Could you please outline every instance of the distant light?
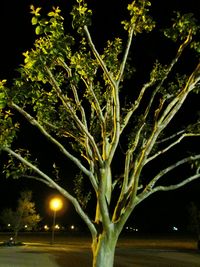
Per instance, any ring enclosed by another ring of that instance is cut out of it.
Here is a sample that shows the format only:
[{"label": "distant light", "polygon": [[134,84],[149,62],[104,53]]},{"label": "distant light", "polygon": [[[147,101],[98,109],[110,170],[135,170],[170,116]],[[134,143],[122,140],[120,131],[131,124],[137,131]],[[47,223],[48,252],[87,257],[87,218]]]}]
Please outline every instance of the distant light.
[{"label": "distant light", "polygon": [[48,225],[44,225],[44,229],[46,230],[50,230],[49,229]]},{"label": "distant light", "polygon": [[173,226],[172,230],[173,228],[173,231],[178,231],[178,228],[175,226]]},{"label": "distant light", "polygon": [[70,229],[73,230],[75,229],[75,226],[73,225],[71,225]]},{"label": "distant light", "polygon": [[125,229],[130,232],[138,232],[138,228],[130,226],[126,226]]},{"label": "distant light", "polygon": [[27,229],[29,227],[26,225],[23,227]]},{"label": "distant light", "polygon": [[55,226],[55,229],[59,230],[60,228],[60,227],[57,223]]},{"label": "distant light", "polygon": [[10,227],[12,225],[10,223],[6,226]]}]

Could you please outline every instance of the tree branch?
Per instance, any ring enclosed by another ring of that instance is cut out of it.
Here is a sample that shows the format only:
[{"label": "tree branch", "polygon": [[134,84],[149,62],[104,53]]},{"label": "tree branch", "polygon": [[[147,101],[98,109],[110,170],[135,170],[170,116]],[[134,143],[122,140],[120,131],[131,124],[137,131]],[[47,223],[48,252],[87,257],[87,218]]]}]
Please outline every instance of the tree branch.
[{"label": "tree branch", "polygon": [[193,161],[200,159],[200,155],[194,155],[196,156],[191,156],[184,158],[181,160],[177,162],[176,163],[169,166],[158,173],[149,183],[146,187],[148,190],[153,188],[155,184],[158,180],[169,172],[181,165],[182,165],[188,162]]},{"label": "tree branch", "polygon": [[[177,112],[182,105],[189,92],[194,89],[196,84],[198,84],[198,83],[200,79],[200,63],[199,63],[193,73],[191,74],[185,87],[169,104],[163,113],[163,114],[160,119],[156,122],[154,128],[150,137],[149,138],[147,143],[141,152],[138,158],[138,162],[137,167],[133,173],[130,185],[133,189],[133,191],[132,196],[130,201],[130,205],[134,205],[134,197],[136,196],[138,184],[138,181],[140,173],[145,162],[161,131],[166,127]],[[173,165],[166,169],[164,174],[159,173],[153,181],[157,181],[157,177],[158,179],[170,170],[176,167],[176,164]],[[181,161],[177,163],[178,166]]]},{"label": "tree branch", "polygon": [[84,79],[84,82],[87,87],[87,88],[91,95],[93,100],[93,104],[92,105],[96,111],[96,113],[101,123],[101,124],[105,124],[105,119],[103,115],[102,110],[100,106],[99,102],[95,94],[93,89],[91,81],[90,83],[87,83]]},{"label": "tree branch", "polygon": [[[88,129],[85,111],[83,107],[79,98],[76,86],[70,83],[76,104],[82,115],[82,120],[84,125],[87,132],[85,135],[85,140],[86,146],[85,144],[86,151],[86,155],[83,157],[87,159],[87,160],[90,165],[94,163],[92,163],[94,157],[95,157],[91,148],[90,147],[88,135]],[[98,113],[96,114],[100,115],[100,119],[104,118],[101,112],[100,106],[98,106],[98,102],[91,87],[91,86],[88,85],[84,79],[83,80],[87,88],[90,89],[93,94],[94,99],[95,103],[97,106]],[[65,62],[60,58],[58,60],[58,64],[64,68],[68,74],[69,77],[72,77],[72,72],[71,70]],[[96,146],[94,147],[97,148],[95,142],[92,143]],[[95,153],[96,149],[94,149],[94,151]],[[76,120],[75,118],[75,122],[77,122]]]},{"label": "tree branch", "polygon": [[[66,137],[66,138],[70,137],[74,139],[77,142],[82,143],[80,144],[85,145],[85,141],[84,138],[82,142],[81,138],[76,137],[78,136],[73,135],[73,133],[69,132],[66,130],[64,132],[64,129],[62,133],[63,134],[59,133],[62,137]],[[51,123],[47,122],[48,121],[44,121],[42,122],[51,128],[51,129],[59,131],[59,127],[56,126]],[[81,155],[84,157],[82,158],[85,158],[87,160],[88,164],[91,164],[92,160],[91,162],[92,156],[92,151],[91,153],[89,158],[88,159],[87,151],[86,151],[84,155],[83,151]],[[89,149],[88,146],[86,149],[90,150]],[[88,145],[89,147],[89,144]]]},{"label": "tree branch", "polygon": [[159,144],[170,140],[180,135],[180,134],[184,134],[186,132],[185,128],[184,130],[182,130],[173,134],[170,136],[163,139],[157,141],[156,143]]},{"label": "tree branch", "polygon": [[106,66],[106,65],[100,55],[96,49],[91,37],[90,33],[87,27],[88,26],[84,26],[84,30],[86,34],[88,41],[92,51],[98,62],[104,72],[112,87],[116,87],[116,83],[115,81],[109,72]]},{"label": "tree branch", "polygon": [[98,187],[97,184],[97,183],[92,173],[83,166],[79,160],[66,150],[60,142],[59,142],[48,133],[40,123],[36,120],[29,114],[24,110],[18,106],[18,105],[13,102],[11,103],[11,107],[12,107],[25,117],[32,125],[36,126],[45,137],[55,145],[56,145],[63,154],[73,162],[74,162],[77,167],[85,174],[89,177],[90,180],[93,187],[96,192]]},{"label": "tree branch", "polygon": [[48,181],[43,179],[36,176],[30,175],[20,175],[19,179],[20,178],[25,178],[35,180],[43,183],[47,185],[48,187],[53,188],[55,187]]},{"label": "tree branch", "polygon": [[[165,148],[159,151],[155,154],[152,156],[148,158],[147,159],[145,163],[146,164],[148,163],[159,156],[160,155],[165,153],[173,147],[181,142],[183,138],[184,139],[185,137],[194,136],[200,136],[200,134],[187,133],[183,133],[185,134],[181,134],[183,135],[181,136],[175,141]],[[172,135],[175,136],[177,135]]]},{"label": "tree branch", "polygon": [[121,124],[121,134],[122,132],[125,128],[129,122],[129,121],[133,114],[139,106],[142,99],[146,90],[147,89],[152,86],[155,82],[154,80],[151,80],[147,83],[145,83],[140,91],[139,95],[137,99],[127,113],[123,120]]},{"label": "tree branch", "polygon": [[1,148],[9,154],[13,156],[21,162],[27,166],[35,172],[45,180],[47,184],[50,183],[54,189],[58,190],[61,194],[65,196],[73,205],[77,212],[87,225],[91,232],[92,236],[96,236],[96,229],[93,223],[82,209],[79,203],[76,198],[75,198],[67,191],[61,187],[51,178],[35,166],[27,160],[20,155],[21,154],[16,153],[11,149],[7,147],[5,147]]},{"label": "tree branch", "polygon": [[182,181],[179,183],[173,185],[165,186],[158,186],[153,189],[149,191],[144,195],[138,197],[137,200],[137,204],[135,205],[137,205],[142,201],[151,195],[157,192],[162,191],[170,191],[175,190],[182,187],[191,182],[195,180],[200,178],[200,173],[198,173],[194,174],[195,175],[188,177],[190,178],[187,178],[183,181]]},{"label": "tree branch", "polygon": [[158,85],[153,92],[151,99],[149,102],[147,107],[145,111],[145,118],[149,114],[153,101],[157,93],[163,85],[165,81],[168,77],[172,70],[174,66],[178,61],[187,45],[191,42],[192,38],[192,31],[189,31],[188,35],[185,41],[180,45],[176,55],[175,58],[174,58],[166,69],[165,72],[165,74]]},{"label": "tree branch", "polygon": [[155,187],[152,193],[154,193],[160,191],[171,191],[179,188],[191,182],[192,181],[196,180],[196,179],[200,178],[200,173],[198,173],[196,174],[192,176],[191,176],[183,181],[177,184],[172,185],[168,186],[159,186]]},{"label": "tree branch", "polygon": [[[87,122],[84,108],[83,107],[81,104],[81,102],[78,95],[76,86],[75,85],[70,83],[71,88],[73,93],[75,102],[82,115],[82,120],[86,128],[87,128]],[[72,72],[71,70],[65,62],[60,58],[58,60],[59,65],[63,67],[67,72],[68,73],[68,77],[71,78],[72,76]]]},{"label": "tree branch", "polygon": [[120,194],[116,205],[113,213],[113,218],[112,216],[113,221],[117,221],[119,217],[123,212],[124,211],[119,209],[121,209],[122,202],[127,202],[130,195],[129,194],[129,190],[132,185],[133,187],[133,182],[134,180],[132,175],[131,174],[131,169],[134,169],[134,163],[136,166],[137,162],[132,162],[134,152],[137,147],[140,138],[140,134],[145,124],[142,124],[137,133],[133,143],[127,151],[125,161],[124,174],[122,186]]},{"label": "tree branch", "polygon": [[117,76],[117,84],[119,87],[119,84],[123,75],[125,67],[129,53],[132,42],[133,36],[134,27],[132,26],[129,32],[127,43],[125,50],[125,51],[122,61],[119,72]]},{"label": "tree branch", "polygon": [[160,122],[163,126],[163,128],[166,127],[171,120],[180,108],[185,100],[187,96],[195,87],[199,82],[200,80],[200,62],[190,76],[185,86],[181,91],[168,105],[162,115],[160,119],[159,120],[159,124]]},{"label": "tree branch", "polygon": [[113,78],[111,74],[108,70],[105,64],[100,55],[96,49],[91,37],[88,29],[87,26],[84,26],[84,29],[90,46],[92,51],[98,62],[105,74],[107,78],[110,83],[113,90],[114,107],[113,126],[113,131],[114,133],[110,147],[110,150],[108,159],[107,160],[109,165],[113,159],[114,153],[117,147],[120,134],[120,107],[119,94],[119,90],[118,86],[116,82]]},{"label": "tree branch", "polygon": [[119,93],[118,88],[115,87],[114,90],[114,108],[113,125],[113,133],[114,131],[113,137],[111,142],[110,151],[107,161],[108,164],[111,164],[111,162],[114,156],[114,154],[117,148],[119,140],[120,134],[120,108]]},{"label": "tree branch", "polygon": [[56,91],[64,106],[70,113],[74,121],[75,122],[82,133],[87,136],[90,142],[95,154],[98,159],[100,165],[103,165],[102,159],[97,146],[94,140],[93,136],[91,136],[86,127],[80,120],[77,116],[74,110],[71,106],[70,103],[67,102],[65,97],[64,97],[60,88],[52,73],[48,67],[45,68],[49,76],[51,83],[51,84]]},{"label": "tree branch", "polygon": [[[193,73],[191,74],[185,87],[169,104],[166,108],[162,115],[155,124],[151,135],[148,139],[147,143],[141,152],[139,156],[139,162],[142,164],[136,164],[138,165],[135,171],[135,173],[133,173],[133,179],[136,181],[135,190],[137,189],[137,184],[138,180],[139,174],[146,161],[147,158],[159,135],[161,131],[163,131],[169,123],[174,116],[178,111],[182,105],[188,94],[191,90],[195,88],[195,84],[199,83],[200,77],[200,63],[199,63]],[[131,181],[130,187],[131,186],[133,186]]]}]

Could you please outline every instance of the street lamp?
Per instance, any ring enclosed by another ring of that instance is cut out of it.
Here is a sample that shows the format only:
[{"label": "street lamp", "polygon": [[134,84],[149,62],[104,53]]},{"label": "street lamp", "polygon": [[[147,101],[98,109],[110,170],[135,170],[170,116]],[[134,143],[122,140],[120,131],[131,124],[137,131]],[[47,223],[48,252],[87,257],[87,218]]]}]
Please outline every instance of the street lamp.
[{"label": "street lamp", "polygon": [[61,199],[56,197],[56,198],[51,199],[50,202],[50,209],[53,210],[53,220],[52,231],[52,235],[51,244],[55,243],[54,242],[54,238],[55,226],[56,216],[56,212],[62,208],[63,204],[63,203]]}]

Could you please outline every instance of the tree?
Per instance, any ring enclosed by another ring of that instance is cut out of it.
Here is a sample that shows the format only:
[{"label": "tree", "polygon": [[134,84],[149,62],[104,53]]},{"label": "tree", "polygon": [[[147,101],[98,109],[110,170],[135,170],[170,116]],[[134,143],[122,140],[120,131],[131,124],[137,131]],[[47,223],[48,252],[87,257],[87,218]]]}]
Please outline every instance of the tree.
[{"label": "tree", "polygon": [[189,215],[189,219],[188,230],[193,233],[195,233],[198,238],[199,241],[200,237],[200,212],[197,206],[194,202],[190,202],[187,208],[188,210]]},{"label": "tree", "polygon": [[3,224],[8,225],[9,223],[10,229],[14,230],[15,240],[17,240],[18,232],[23,229],[24,229],[25,225],[27,225],[27,229],[30,230],[34,229],[37,225],[41,219],[40,220],[40,215],[36,213],[35,207],[35,203],[31,202],[32,196],[32,192],[30,191],[23,191],[25,192],[21,192],[20,197],[18,201],[18,205],[15,211],[10,208],[3,210],[0,217]]},{"label": "tree", "polygon": [[188,230],[196,235],[197,239],[197,246],[199,250],[200,248],[200,211],[196,204],[194,202],[190,202],[187,208],[189,216]]},{"label": "tree", "polygon": [[[197,21],[192,14],[182,14],[178,12],[172,22],[172,27],[163,31],[165,37],[173,41],[172,56],[158,61],[150,62],[151,68],[148,74],[141,78],[134,66],[134,61],[130,59],[131,48],[138,37],[154,33],[160,36],[161,32],[156,31],[155,23],[150,14],[150,2],[142,0],[134,1],[128,4],[129,17],[122,22],[125,32],[122,37],[109,40],[103,50],[98,50],[91,35],[90,30],[92,12],[83,0],[77,0],[71,12],[73,29],[65,30],[64,21],[59,8],[55,7],[45,16],[41,16],[41,9],[31,6],[32,20],[37,36],[33,49],[24,53],[25,60],[19,69],[19,76],[11,84],[2,79],[0,89],[1,123],[0,138],[1,150],[9,154],[10,158],[6,166],[7,176],[21,177],[36,179],[57,190],[70,201],[91,232],[92,238],[93,267],[113,267],[115,246],[123,227],[137,205],[156,192],[174,190],[200,178],[199,165],[200,154],[186,154],[181,158],[172,156],[186,138],[200,136],[198,116],[183,127],[174,121],[190,94],[199,92],[200,72],[199,54],[200,48],[198,37],[200,29]],[[61,177],[61,162],[54,161],[45,172],[39,161],[34,159],[35,154],[18,147],[15,138],[23,127],[17,120],[16,113],[22,116],[42,134],[61,154],[72,162],[82,172],[82,179],[91,191],[90,198],[86,189],[86,200],[97,203],[93,215],[85,210],[85,201],[82,197],[84,190],[80,193],[82,201],[68,188],[62,185],[72,182],[70,178]],[[184,51],[191,51],[193,59],[186,70],[180,68],[180,64],[186,60]],[[188,170],[177,177],[177,173],[172,172],[184,165]]]}]

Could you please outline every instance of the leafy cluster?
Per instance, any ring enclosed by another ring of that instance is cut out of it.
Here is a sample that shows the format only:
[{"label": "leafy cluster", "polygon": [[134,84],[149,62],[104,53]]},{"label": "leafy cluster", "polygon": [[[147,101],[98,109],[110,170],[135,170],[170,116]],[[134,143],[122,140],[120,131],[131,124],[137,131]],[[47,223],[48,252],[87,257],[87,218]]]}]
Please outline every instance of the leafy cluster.
[{"label": "leafy cluster", "polygon": [[79,34],[83,35],[84,31],[84,26],[90,26],[91,24],[91,20],[92,12],[88,7],[84,0],[76,0],[77,4],[73,6],[73,8],[71,12],[72,18],[72,26],[76,29]]},{"label": "leafy cluster", "polygon": [[0,149],[4,146],[10,146],[14,138],[19,125],[18,123],[13,123],[12,119],[12,115],[13,115],[10,109],[7,107],[8,95],[7,96],[8,91],[6,87],[6,80],[2,80],[1,82],[0,80],[0,126],[1,124],[0,131]]},{"label": "leafy cluster", "polygon": [[102,56],[108,68],[115,78],[117,75],[119,70],[121,59],[120,61],[120,56],[122,52],[122,46],[123,44],[122,39],[116,37],[114,41],[109,41],[107,42],[107,46],[104,50],[104,52]]},{"label": "leafy cluster", "polygon": [[0,151],[2,147],[10,147],[14,139],[19,128],[19,123],[13,123],[12,116],[13,115],[10,109],[4,109],[0,114],[0,126],[1,124],[0,131]]},{"label": "leafy cluster", "polygon": [[75,52],[72,56],[70,60],[71,61],[70,64],[71,68],[76,70],[76,72],[75,76],[77,79],[78,80],[74,80],[75,78],[73,80],[74,82],[78,82],[80,80],[80,76],[81,77],[87,81],[92,81],[94,78],[94,73],[96,72],[97,66],[96,60],[92,58],[92,57],[91,53],[86,51],[86,42],[84,37],[81,41],[81,46],[79,51]]},{"label": "leafy cluster", "polygon": [[124,29],[130,31],[132,28],[135,35],[144,31],[150,32],[155,27],[155,23],[149,14],[149,8],[151,5],[151,1],[139,0],[137,1],[133,1],[130,5],[129,3],[127,8],[130,14],[131,18],[129,21],[123,21],[122,24],[124,25]]},{"label": "leafy cluster", "polygon": [[[7,161],[6,161],[4,165],[3,172],[4,173],[6,174],[6,178],[10,178],[11,177],[15,179],[17,179],[21,177],[21,176],[28,175],[32,174],[32,170],[29,168],[23,163],[17,160],[12,156],[11,155]],[[17,149],[16,148],[15,153],[17,153],[21,156],[26,160],[29,160],[30,163],[31,161],[31,159],[30,159],[31,155],[30,155],[29,151],[28,151],[24,149]],[[34,165],[37,166],[37,162],[35,160]]]},{"label": "leafy cluster", "polygon": [[86,193],[85,191],[84,178],[82,173],[78,173],[80,174],[77,174],[74,180],[74,191],[75,195],[77,198],[83,209],[85,210],[87,206],[88,202],[91,198],[91,192],[89,191]]},{"label": "leafy cluster", "polygon": [[5,88],[6,80],[1,80],[0,83],[0,111],[4,108],[6,107],[7,98]]},{"label": "leafy cluster", "polygon": [[[35,42],[35,49],[33,49],[24,53],[23,54],[25,58],[24,63],[24,75],[32,81],[41,81],[45,84],[47,81],[44,66],[55,66],[59,57],[63,59],[70,58],[71,54],[71,47],[74,42],[73,38],[71,36],[65,35],[64,30],[63,22],[63,18],[60,14],[61,10],[57,7],[47,14],[48,18],[41,18],[40,12],[41,8],[35,8],[31,5],[32,14],[34,15],[32,19],[32,23],[36,28],[35,30],[37,35],[40,36]],[[40,69],[40,71],[37,70]]]},{"label": "leafy cluster", "polygon": [[19,230],[24,229],[25,224],[27,226],[26,230],[31,230],[35,228],[41,219],[39,214],[36,213],[35,207],[35,203],[31,201],[32,197],[32,192],[30,191],[26,191],[22,192],[20,197],[18,201],[18,204],[15,211],[9,208],[6,209],[1,212],[0,218],[3,223],[3,224],[8,225],[9,223],[11,229],[13,230],[15,234],[15,238],[16,238]]},{"label": "leafy cluster", "polygon": [[[182,14],[180,12],[176,12],[175,14],[175,18],[172,19],[172,23],[173,23],[172,27],[168,28],[164,31],[165,36],[169,38],[175,42],[182,40],[182,41],[188,39],[186,38],[190,38],[191,43],[190,46],[192,48],[198,53],[200,53],[200,42],[194,38],[194,37],[199,35],[200,33],[200,27],[197,20],[192,13]],[[193,36],[192,38],[190,37]]]}]

